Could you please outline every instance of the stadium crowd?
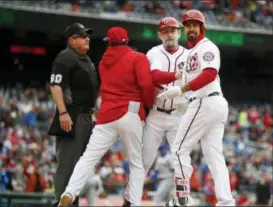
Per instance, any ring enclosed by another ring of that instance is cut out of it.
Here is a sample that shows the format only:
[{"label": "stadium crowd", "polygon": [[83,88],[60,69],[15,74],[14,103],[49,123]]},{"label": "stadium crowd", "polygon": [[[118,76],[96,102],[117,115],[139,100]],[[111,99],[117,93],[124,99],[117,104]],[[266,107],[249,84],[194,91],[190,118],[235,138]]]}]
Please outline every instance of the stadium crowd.
[{"label": "stadium crowd", "polygon": [[[54,188],[53,180],[56,164],[54,138],[47,135],[48,128],[54,114],[55,108],[47,86],[45,88],[37,89],[31,88],[23,89],[19,84],[14,88],[0,88],[0,192],[12,191],[23,192],[35,192],[52,193]],[[224,150],[230,174],[231,187],[239,205],[268,204],[273,191],[272,180],[272,156],[273,142],[272,105],[239,105],[231,104],[229,116],[224,139]],[[124,149],[121,143],[117,142],[112,148],[104,157],[98,166],[97,171],[103,183],[106,193],[111,194],[122,194],[126,182],[128,178],[129,168]],[[213,182],[207,166],[204,162],[199,145],[192,153],[192,162],[195,170],[191,180],[192,192],[199,192],[203,195],[206,202],[211,205],[215,203],[215,195],[213,189]],[[143,199],[151,199],[147,191],[155,191],[158,183],[156,178],[153,174],[152,168],[147,178],[150,187],[145,187]]]},{"label": "stadium crowd", "polygon": [[[144,10],[138,8],[139,3],[142,6],[139,1],[116,0],[114,1],[107,1],[101,2],[103,11],[108,12],[116,12],[120,11],[127,12],[135,12],[140,14],[144,11],[149,14],[163,16],[173,15],[176,13],[180,13],[177,10],[181,13],[188,9],[196,9],[202,11],[207,14],[207,18],[211,18],[212,21],[209,21],[209,23],[231,26],[247,25],[252,26],[249,24],[254,23],[265,26],[267,28],[272,29],[273,21],[273,2],[269,0],[262,1],[226,0],[222,1],[216,0],[209,0],[205,1],[197,0],[190,1],[174,0],[169,0],[169,2],[163,1],[145,1]],[[87,0],[80,0],[82,1],[77,1],[73,4],[72,11],[75,12],[80,10],[85,7],[96,6],[96,4],[91,2]]]},{"label": "stadium crowd", "polygon": [[156,0],[146,1],[118,0],[107,0],[103,1],[95,0],[75,0],[71,1],[47,0],[20,1],[13,1],[1,0],[0,3],[18,5],[27,5],[36,9],[40,7],[41,8],[57,9],[61,11],[69,11],[74,14],[78,12],[93,13],[111,13],[116,15],[120,12],[125,12],[128,16],[127,17],[121,16],[121,18],[140,18],[148,20],[157,20],[165,16],[173,16],[177,18],[188,9],[197,9],[203,12],[206,17],[208,25],[213,26],[223,26],[241,28],[261,28],[272,31],[273,21],[273,4],[272,0],[262,0],[258,1],[250,0],[249,1],[243,0],[208,0],[204,1],[198,0],[187,1],[181,0],[155,1]]}]

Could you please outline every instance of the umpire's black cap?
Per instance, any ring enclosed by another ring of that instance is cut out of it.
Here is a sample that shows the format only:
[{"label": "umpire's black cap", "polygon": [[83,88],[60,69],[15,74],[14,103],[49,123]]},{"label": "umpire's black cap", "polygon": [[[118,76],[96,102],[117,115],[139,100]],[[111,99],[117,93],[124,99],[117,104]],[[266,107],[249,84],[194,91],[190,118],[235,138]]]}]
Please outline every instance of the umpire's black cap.
[{"label": "umpire's black cap", "polygon": [[79,23],[75,23],[71,25],[66,28],[65,33],[65,37],[68,38],[74,35],[84,35],[93,33],[93,29],[89,28],[85,28],[84,25],[83,25]]}]

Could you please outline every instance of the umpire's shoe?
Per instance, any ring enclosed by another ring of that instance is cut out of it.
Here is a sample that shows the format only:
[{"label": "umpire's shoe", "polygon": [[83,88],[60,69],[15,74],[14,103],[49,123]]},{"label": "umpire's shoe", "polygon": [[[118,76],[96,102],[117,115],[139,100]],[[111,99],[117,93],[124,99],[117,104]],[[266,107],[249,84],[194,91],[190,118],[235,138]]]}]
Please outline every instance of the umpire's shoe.
[{"label": "umpire's shoe", "polygon": [[58,207],[71,207],[72,205],[73,200],[72,195],[67,193],[68,194],[63,194],[61,197]]}]

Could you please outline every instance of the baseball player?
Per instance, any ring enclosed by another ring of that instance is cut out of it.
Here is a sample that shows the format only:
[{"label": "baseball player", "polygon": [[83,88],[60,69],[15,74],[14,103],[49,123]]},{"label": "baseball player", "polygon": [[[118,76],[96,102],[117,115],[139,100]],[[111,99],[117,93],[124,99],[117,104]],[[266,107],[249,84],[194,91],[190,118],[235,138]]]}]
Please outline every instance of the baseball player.
[{"label": "baseball player", "polygon": [[87,198],[88,204],[88,206],[94,206],[95,204],[96,198],[98,198],[100,194],[102,194],[104,191],[103,184],[100,175],[97,173],[95,174],[89,178],[87,182],[82,189],[79,195],[81,197]]},{"label": "baseball player", "polygon": [[155,89],[150,71],[149,61],[145,55],[135,51],[128,47],[128,38],[127,31],[120,27],[112,27],[108,32],[105,40],[108,41],[108,47],[99,65],[99,71],[101,79],[101,85],[100,89],[102,98],[100,108],[98,112],[96,124],[86,149],[76,166],[64,193],[62,194],[59,206],[69,206],[78,194],[88,179],[89,175],[93,170],[96,164],[115,142],[119,136],[125,145],[130,163],[130,173],[127,191],[125,193],[125,200],[124,205],[131,205],[140,206],[142,195],[145,176],[145,172],[143,164],[142,152],[143,146],[142,142],[143,132],[143,121],[145,118],[145,111],[144,106],[151,108],[154,102],[154,97]]},{"label": "baseball player", "polygon": [[[158,86],[156,90],[156,96],[165,89],[159,86],[177,86],[181,85],[181,73],[187,59],[188,50],[181,46],[179,46],[178,40],[181,34],[181,27],[176,19],[172,17],[164,17],[159,24],[158,34],[163,44],[154,47],[147,52],[147,56],[149,60],[153,79],[155,84]],[[168,99],[162,100],[157,99],[152,109],[147,117],[144,129],[144,135],[143,139],[144,143],[144,167],[147,174],[156,157],[158,149],[163,138],[166,137],[170,146],[172,144],[175,138],[183,112],[183,107],[186,107],[185,101],[183,97],[176,97],[169,100]]]},{"label": "baseball player", "polygon": [[189,100],[189,104],[185,114],[181,121],[178,132],[172,147],[172,152],[174,163],[175,172],[176,198],[172,199],[167,205],[172,206],[188,206],[193,205],[193,201],[190,195],[190,189],[189,182],[193,169],[191,165],[190,153],[197,143],[201,141],[202,152],[214,179],[216,196],[218,201],[216,205],[225,206],[234,206],[235,202],[231,193],[228,171],[225,163],[225,159],[222,152],[222,141],[224,130],[224,125],[227,119],[228,113],[228,104],[222,93],[218,74],[220,66],[220,53],[218,47],[207,38],[205,36],[205,19],[202,13],[196,10],[188,10],[183,17],[183,24],[188,41],[188,44],[191,49],[187,61],[187,65],[183,73],[185,77],[185,84],[181,86],[177,86],[171,87],[166,91],[159,95],[158,98],[165,100],[166,98],[173,99],[174,97],[183,95]]},{"label": "baseball player", "polygon": [[166,199],[167,201],[170,194],[170,191],[172,191],[174,186],[173,181],[173,171],[174,173],[172,156],[170,153],[168,148],[165,144],[161,144],[159,148],[159,155],[156,159],[155,164],[155,174],[156,174],[159,181],[160,181],[157,189],[154,196],[154,199],[156,206],[160,206]]}]

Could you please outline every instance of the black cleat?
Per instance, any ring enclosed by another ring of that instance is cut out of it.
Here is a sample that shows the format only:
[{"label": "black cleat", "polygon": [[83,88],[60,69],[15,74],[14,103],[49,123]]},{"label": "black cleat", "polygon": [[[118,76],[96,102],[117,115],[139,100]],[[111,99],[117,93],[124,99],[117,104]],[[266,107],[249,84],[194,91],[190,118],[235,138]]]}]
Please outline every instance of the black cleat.
[{"label": "black cleat", "polygon": [[131,205],[131,203],[125,199],[123,204],[122,207],[130,207]]}]

